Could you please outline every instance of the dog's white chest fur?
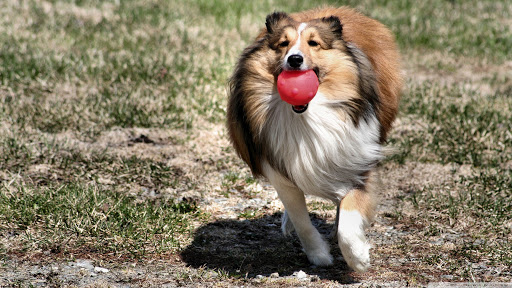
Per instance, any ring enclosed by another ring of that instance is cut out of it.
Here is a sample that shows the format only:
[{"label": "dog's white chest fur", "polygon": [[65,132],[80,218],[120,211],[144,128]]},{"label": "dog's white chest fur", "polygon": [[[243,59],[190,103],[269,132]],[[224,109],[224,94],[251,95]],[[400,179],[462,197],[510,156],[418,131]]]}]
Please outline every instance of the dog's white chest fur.
[{"label": "dog's white chest fur", "polygon": [[[360,181],[364,180],[363,174],[374,166],[382,157],[382,149],[379,143],[379,126],[375,115],[360,120],[357,128],[347,116],[346,122],[340,119],[340,112],[332,108],[332,101],[325,98],[320,92],[310,103],[307,111],[302,114],[297,114],[293,112],[289,104],[285,103],[279,99],[279,95],[272,95],[269,100],[269,114],[264,133],[274,157],[280,164],[284,166],[288,175],[295,184],[305,193],[319,196],[338,202]],[[275,171],[266,171],[266,173],[278,173]]]}]

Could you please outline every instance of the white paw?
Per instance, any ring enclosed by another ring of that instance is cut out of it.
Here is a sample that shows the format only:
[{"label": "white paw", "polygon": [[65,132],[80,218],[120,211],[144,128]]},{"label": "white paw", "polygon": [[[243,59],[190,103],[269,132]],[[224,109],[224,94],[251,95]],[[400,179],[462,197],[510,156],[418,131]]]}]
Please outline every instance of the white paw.
[{"label": "white paw", "polygon": [[360,241],[351,241],[351,243],[342,243],[341,241],[339,245],[343,256],[348,265],[355,271],[359,272],[363,272],[367,270],[370,266],[370,258],[369,251],[371,247],[364,239],[364,241],[358,240]]},{"label": "white paw", "polygon": [[307,255],[309,261],[313,264],[317,266],[329,266],[333,264],[333,258],[330,253],[328,249],[324,250],[325,249],[314,249],[313,251],[307,252],[306,251]]},{"label": "white paw", "polygon": [[[306,235],[298,235],[301,240],[305,252],[307,256],[309,261],[313,264],[317,266],[328,266],[333,264],[333,258],[330,253],[330,249],[329,245],[325,242],[319,233],[312,227],[311,233],[306,233]],[[282,233],[286,236],[289,236],[295,229],[290,219],[288,214],[285,210],[281,220],[282,221],[281,226]]]},{"label": "white paw", "polygon": [[308,242],[302,241],[306,239],[300,239],[303,244],[304,251],[306,252],[308,259],[312,264],[319,266],[328,266],[333,264],[333,258],[330,253],[330,247],[328,243],[324,240],[317,230],[314,230],[310,233],[308,233]]},{"label": "white paw", "polygon": [[338,243],[344,258],[348,265],[354,270],[358,272],[365,272],[370,266],[370,258],[369,251],[371,247],[367,242],[364,232],[364,222],[359,212],[355,211],[341,211],[339,224],[338,225]]}]

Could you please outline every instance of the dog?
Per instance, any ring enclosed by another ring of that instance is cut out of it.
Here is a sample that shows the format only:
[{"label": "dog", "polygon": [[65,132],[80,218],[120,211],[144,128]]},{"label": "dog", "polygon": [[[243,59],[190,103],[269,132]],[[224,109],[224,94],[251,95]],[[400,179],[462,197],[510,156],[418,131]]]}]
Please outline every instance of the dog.
[{"label": "dog", "polygon": [[[384,156],[384,143],[397,113],[402,84],[399,53],[392,34],[384,25],[348,7],[326,7],[293,14],[275,12],[267,16],[265,25],[253,43],[242,52],[228,85],[227,126],[229,137],[237,153],[249,166],[254,176],[267,178],[274,187],[285,208],[282,219],[282,231],[286,235],[295,230],[309,260],[313,265],[322,266],[332,265],[333,261],[328,244],[311,222],[306,205],[305,194],[319,196],[333,201],[337,208],[335,228],[339,247],[348,266],[359,272],[366,271],[370,265],[370,245],[367,241],[364,230],[372,221],[376,208],[374,188],[375,169]],[[291,105],[281,100],[275,84],[279,75],[284,70],[313,70],[318,78],[319,86],[315,97],[306,105]]]}]

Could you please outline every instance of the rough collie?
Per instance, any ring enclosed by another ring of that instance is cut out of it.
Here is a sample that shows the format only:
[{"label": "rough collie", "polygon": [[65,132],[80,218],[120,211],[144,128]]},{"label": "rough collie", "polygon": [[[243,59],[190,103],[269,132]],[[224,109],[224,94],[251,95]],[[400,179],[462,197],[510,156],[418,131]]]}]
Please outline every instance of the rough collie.
[{"label": "rough collie", "polygon": [[[401,86],[401,74],[399,66],[399,55],[393,36],[385,26],[349,8],[322,8],[294,14],[275,12],[266,17],[266,26],[251,45],[243,51],[229,83],[229,97],[227,111],[227,125],[232,144],[241,158],[248,164],[254,175],[266,177],[275,188],[285,208],[282,220],[282,232],[288,234],[295,230],[310,261],[315,265],[331,265],[333,261],[328,244],[312,224],[308,213],[304,193],[331,199],[337,206],[335,229],[340,249],[347,264],[356,271],[364,271],[370,266],[369,245],[366,239],[364,229],[371,221],[375,211],[376,203],[372,185],[373,171],[383,156],[383,145],[397,112]],[[277,76],[284,70],[313,70],[318,77],[319,87],[313,99],[306,105],[292,105],[282,101],[276,88]]]}]

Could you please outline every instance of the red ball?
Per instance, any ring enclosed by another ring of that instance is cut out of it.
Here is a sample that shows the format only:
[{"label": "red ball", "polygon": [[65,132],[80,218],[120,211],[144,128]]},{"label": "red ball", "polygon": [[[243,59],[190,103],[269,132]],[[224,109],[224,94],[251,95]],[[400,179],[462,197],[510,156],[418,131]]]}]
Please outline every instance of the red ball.
[{"label": "red ball", "polygon": [[313,99],[317,92],[319,86],[319,82],[317,76],[313,70],[300,71],[290,70],[284,70],[278,75],[277,84],[277,88],[282,100],[292,105],[306,105]]}]

